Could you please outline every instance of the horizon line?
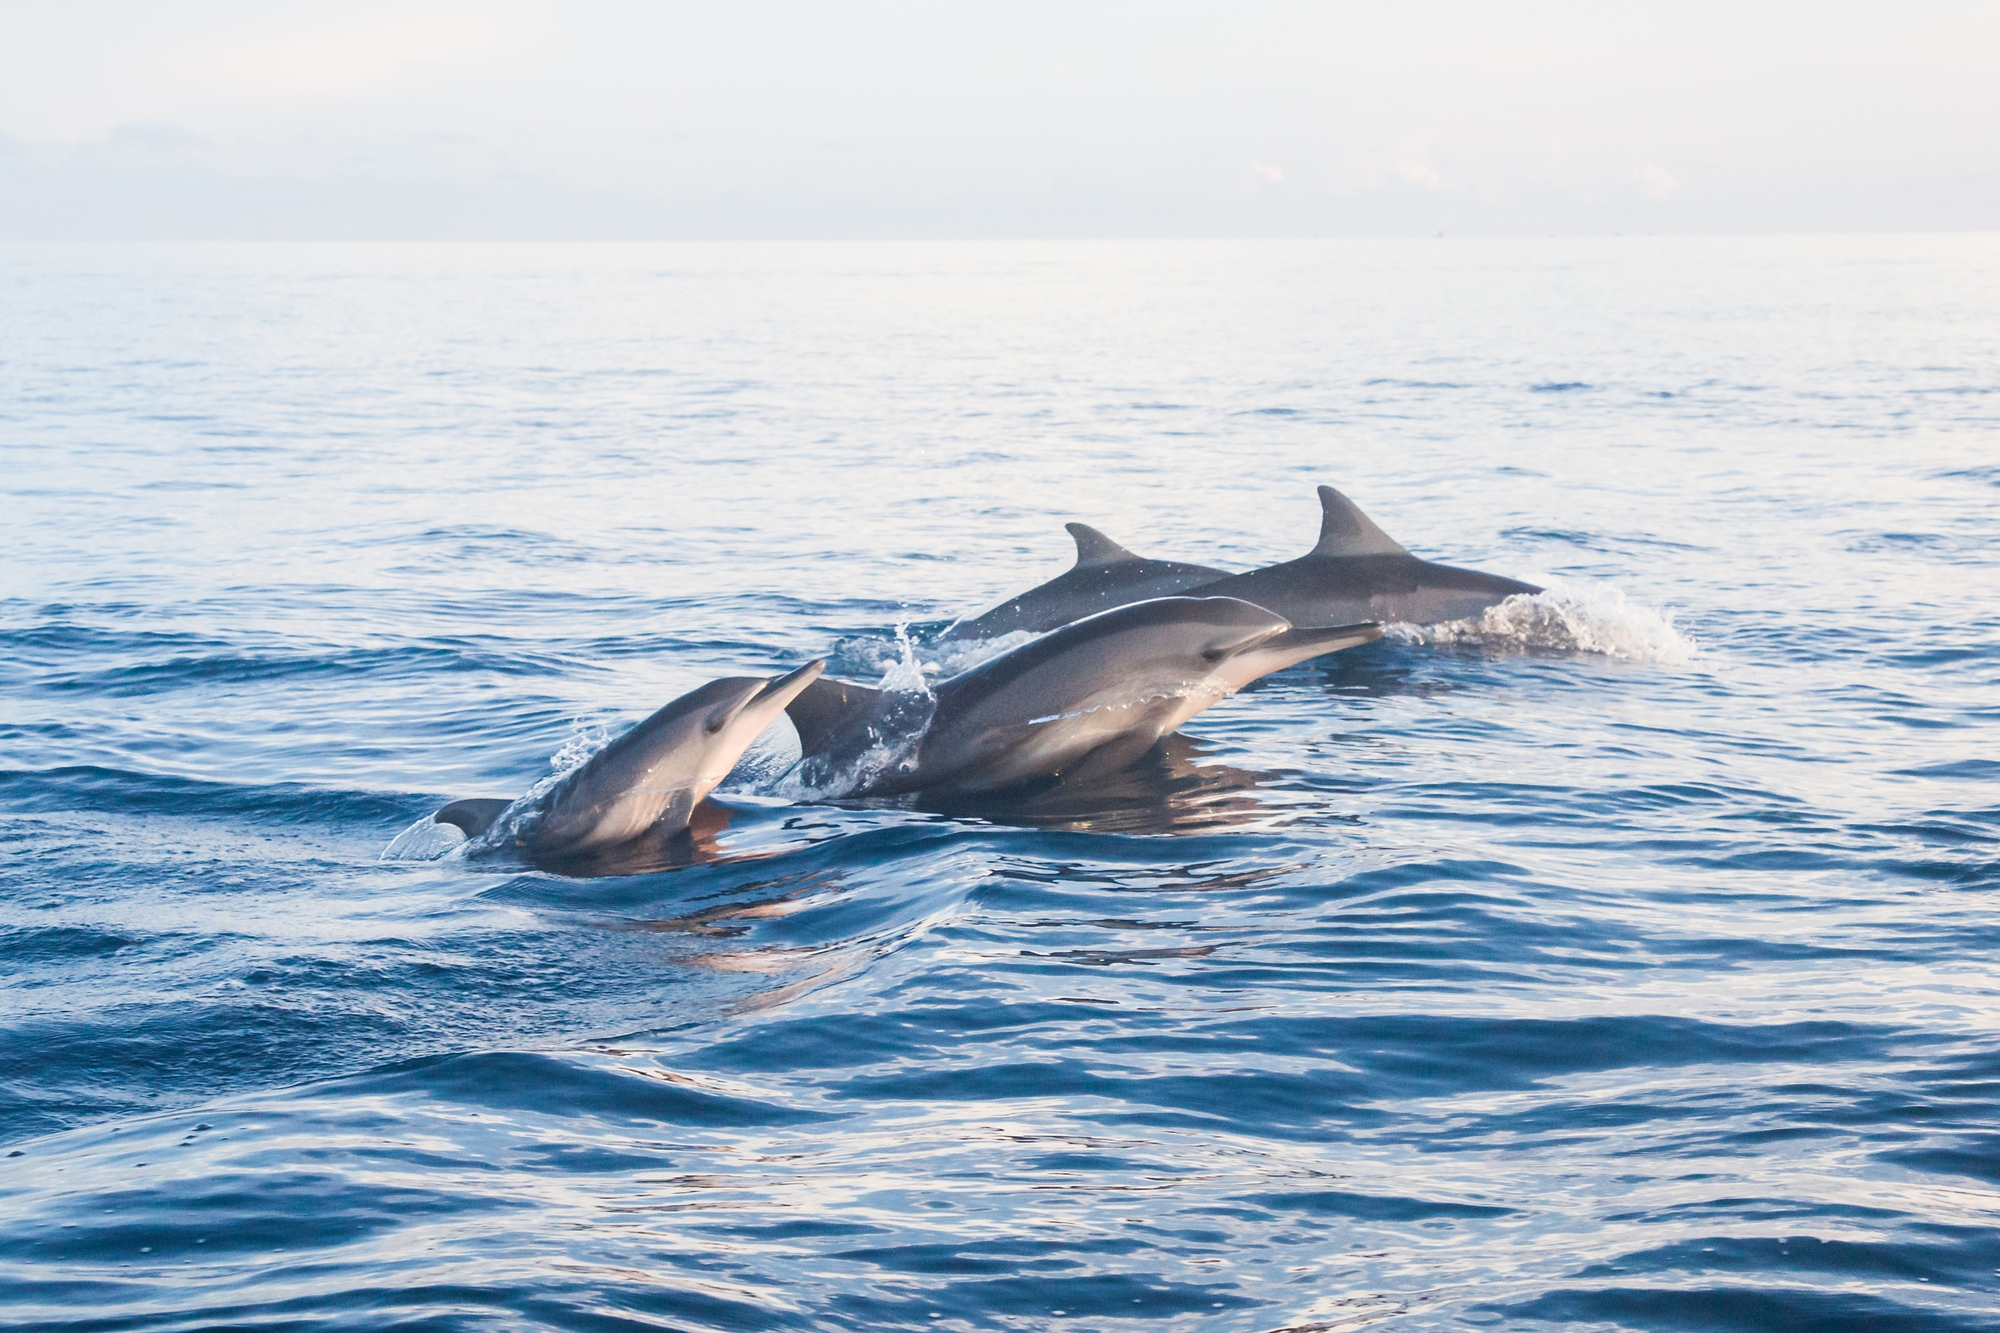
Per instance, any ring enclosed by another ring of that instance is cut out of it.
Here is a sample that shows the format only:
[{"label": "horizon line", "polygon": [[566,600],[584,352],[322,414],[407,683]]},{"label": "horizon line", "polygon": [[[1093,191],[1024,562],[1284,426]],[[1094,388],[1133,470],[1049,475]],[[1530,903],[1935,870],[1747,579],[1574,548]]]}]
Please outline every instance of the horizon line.
[{"label": "horizon line", "polygon": [[1272,235],[1045,235],[717,236],[572,237],[306,236],[256,237],[202,236],[94,236],[0,235],[0,245],[636,245],[817,244],[848,245],[923,244],[1175,244],[1478,240],[1615,239],[1819,239],[1881,237],[2000,237],[1999,223],[1990,228],[1940,228],[1928,229],[1573,231],[1409,232]]}]

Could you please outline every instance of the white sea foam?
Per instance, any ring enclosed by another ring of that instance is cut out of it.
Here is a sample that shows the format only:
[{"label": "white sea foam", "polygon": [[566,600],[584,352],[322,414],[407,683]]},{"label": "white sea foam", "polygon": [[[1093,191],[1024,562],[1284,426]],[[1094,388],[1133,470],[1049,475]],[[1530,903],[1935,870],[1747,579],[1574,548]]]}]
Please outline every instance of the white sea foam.
[{"label": "white sea foam", "polygon": [[926,682],[949,678],[1041,636],[1029,631],[1016,631],[990,639],[923,641],[910,637],[905,626],[899,626],[895,637],[885,638],[866,636],[843,641],[835,651],[845,660],[847,673],[865,680],[870,674],[880,674],[883,688],[902,688],[905,681],[914,689],[915,672]]},{"label": "white sea foam", "polygon": [[1039,633],[1022,630],[983,640],[952,640],[931,645],[927,651],[933,674],[947,678],[971,669],[1004,653],[1041,637]]},{"label": "white sea foam", "polygon": [[886,659],[878,688],[888,692],[913,694],[929,697],[931,693],[927,678],[938,673],[937,668],[918,653],[917,645],[908,632],[908,624],[897,624],[894,643],[896,651],[894,656]]},{"label": "white sea foam", "polygon": [[1388,636],[1404,642],[1485,647],[1491,649],[1585,652],[1623,660],[1663,665],[1685,665],[1697,653],[1697,644],[1674,626],[1672,611],[1632,601],[1618,588],[1597,584],[1557,586],[1535,595],[1517,595],[1486,609],[1479,618],[1423,626],[1391,625]]}]

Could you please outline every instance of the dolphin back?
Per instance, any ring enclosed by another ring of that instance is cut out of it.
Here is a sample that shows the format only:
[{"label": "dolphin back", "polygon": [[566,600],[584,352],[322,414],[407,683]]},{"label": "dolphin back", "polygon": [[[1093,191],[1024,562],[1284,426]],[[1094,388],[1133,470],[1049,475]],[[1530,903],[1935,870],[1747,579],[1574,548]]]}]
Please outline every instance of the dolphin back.
[{"label": "dolphin back", "polygon": [[[1058,627],[1042,637],[998,655],[939,684],[935,690],[939,705],[932,729],[947,725],[953,716],[1029,674],[1084,653],[1115,636],[1155,631],[1180,637],[1202,637],[1210,632],[1281,631],[1286,623],[1271,611],[1239,598],[1169,596],[1125,603]],[[1075,674],[1067,671],[1054,677],[1058,683]]]},{"label": "dolphin back", "polygon": [[736,711],[766,684],[759,678],[729,678],[711,682],[674,700],[629,729],[568,774],[530,810],[521,812],[515,842],[538,856],[558,855],[623,841],[660,822],[685,824],[698,797],[693,791],[712,716],[721,710]]},{"label": "dolphin back", "polygon": [[1307,555],[1220,580],[1193,590],[1196,596],[1236,596],[1268,607],[1299,626],[1332,627],[1369,620],[1423,624],[1473,617],[1514,595],[1540,593],[1540,587],[1502,576],[1435,563],[1415,557],[1372,521],[1354,502],[1331,487],[1321,486],[1322,521],[1319,541]]},{"label": "dolphin back", "polygon": [[1077,560],[1070,570],[1009,600],[975,618],[959,622],[946,631],[946,639],[992,638],[1015,632],[1042,633],[1116,606],[1178,594],[1228,576],[1228,571],[1190,563],[1148,559],[1126,549],[1095,528],[1075,521],[1066,525],[1077,547]]},{"label": "dolphin back", "polygon": [[896,773],[882,790],[991,790],[1067,772],[1096,751],[1110,748],[1134,758],[1173,728],[1192,700],[1220,698],[1203,687],[1230,657],[1287,629],[1286,622],[1266,609],[1237,599],[1166,597],[1125,605],[1070,623],[935,686],[937,706],[920,745],[914,770]]}]

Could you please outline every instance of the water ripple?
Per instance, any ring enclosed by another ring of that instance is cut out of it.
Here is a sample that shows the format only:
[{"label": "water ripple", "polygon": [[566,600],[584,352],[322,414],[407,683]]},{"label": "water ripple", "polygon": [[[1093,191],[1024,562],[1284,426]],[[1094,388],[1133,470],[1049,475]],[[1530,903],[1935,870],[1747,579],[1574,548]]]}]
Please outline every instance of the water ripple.
[{"label": "water ripple", "polygon": [[[10,549],[0,635],[0,1323],[41,1330],[252,1328],[1225,1328],[1257,1333],[1378,1327],[1988,1329],[2000,1250],[1996,740],[2000,559],[1990,539],[1992,361],[1977,332],[2000,325],[1989,240],[1879,238],[1126,246],[0,248],[14,317],[0,325]],[[1008,646],[941,643],[943,627],[1069,565],[1063,519],[1090,521],[1145,554],[1248,569],[1311,546],[1317,483],[1337,484],[1419,555],[1529,578],[1551,591],[1272,675],[1113,779],[987,802],[851,801],[784,785],[777,742],[700,810],[693,830],[552,871],[505,861],[382,862],[384,844],[449,797],[518,794],[696,683],[829,656],[838,675],[916,685]]]}]

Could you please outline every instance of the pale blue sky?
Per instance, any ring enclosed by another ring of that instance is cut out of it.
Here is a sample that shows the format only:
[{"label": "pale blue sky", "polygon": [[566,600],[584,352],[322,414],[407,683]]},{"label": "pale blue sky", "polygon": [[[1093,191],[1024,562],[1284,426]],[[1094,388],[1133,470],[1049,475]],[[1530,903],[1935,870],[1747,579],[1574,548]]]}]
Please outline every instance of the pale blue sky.
[{"label": "pale blue sky", "polygon": [[430,3],[12,3],[0,4],[0,238],[574,239],[1378,235],[1995,229],[2000,215],[2000,4],[1132,4]]}]

